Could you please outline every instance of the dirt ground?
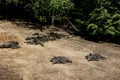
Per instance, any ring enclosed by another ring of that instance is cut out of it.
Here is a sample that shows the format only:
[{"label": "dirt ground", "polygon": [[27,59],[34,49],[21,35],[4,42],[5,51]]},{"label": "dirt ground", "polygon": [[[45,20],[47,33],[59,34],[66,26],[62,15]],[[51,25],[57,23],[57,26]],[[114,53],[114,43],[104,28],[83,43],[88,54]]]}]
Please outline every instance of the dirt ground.
[{"label": "dirt ground", "polygon": [[[10,21],[5,20],[7,21],[0,21],[0,42],[8,41],[11,40],[18,41],[20,44],[21,48],[19,49],[0,49],[0,80],[120,80],[120,45],[115,44],[111,43],[101,42],[103,43],[97,43],[85,40],[77,36],[75,36],[68,38],[63,38],[58,40],[46,42],[43,47],[40,45],[32,45],[24,43],[26,37],[36,32],[41,33],[39,34],[44,34],[49,31],[53,29],[54,27],[52,26],[48,29],[44,29],[42,33],[40,30],[36,30],[24,28],[20,24],[19,26]],[[49,60],[55,56],[64,56],[68,57],[72,60],[73,64],[52,64]],[[99,61],[87,61],[84,57],[90,53],[92,53],[92,52],[101,54],[102,55],[107,58],[107,59]],[[59,31],[65,34],[69,34],[61,30],[60,28]]]}]

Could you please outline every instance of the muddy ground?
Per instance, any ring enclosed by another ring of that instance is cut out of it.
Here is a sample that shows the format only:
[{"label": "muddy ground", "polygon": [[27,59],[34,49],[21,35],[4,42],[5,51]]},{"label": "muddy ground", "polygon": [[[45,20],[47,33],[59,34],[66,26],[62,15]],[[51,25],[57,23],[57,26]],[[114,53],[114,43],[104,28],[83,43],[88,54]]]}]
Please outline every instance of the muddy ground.
[{"label": "muddy ground", "polygon": [[[13,22],[5,20],[4,21],[0,21],[0,42],[8,41],[11,40],[18,41],[20,44],[21,48],[19,49],[0,49],[0,80],[120,80],[120,45],[115,44],[111,43],[101,42],[103,43],[98,43],[90,41],[85,40],[77,36],[71,36],[67,33],[62,30],[57,28],[60,32],[70,36],[69,38],[64,38],[58,39],[54,41],[49,41],[45,43],[43,48],[41,45],[32,45],[24,43],[26,37],[36,32],[40,33],[41,35],[43,34],[47,34],[45,33],[51,31],[56,28],[53,26],[50,27],[43,30],[43,31],[25,28],[24,25],[18,25]],[[64,56],[68,57],[72,60],[73,64],[52,64],[49,60],[55,56]],[[87,61],[84,57],[90,53],[94,53],[98,53],[102,55],[107,58],[107,59],[99,61]],[[28,26],[30,25],[25,25]]]}]

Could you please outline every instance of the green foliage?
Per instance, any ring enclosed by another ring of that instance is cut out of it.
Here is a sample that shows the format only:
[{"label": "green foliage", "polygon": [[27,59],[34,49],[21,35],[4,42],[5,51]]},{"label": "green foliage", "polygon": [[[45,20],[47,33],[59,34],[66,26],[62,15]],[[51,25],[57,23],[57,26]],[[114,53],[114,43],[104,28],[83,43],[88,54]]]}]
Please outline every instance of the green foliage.
[{"label": "green foliage", "polygon": [[13,3],[16,5],[19,3],[19,0],[4,0],[6,1],[6,5]]},{"label": "green foliage", "polygon": [[[120,31],[119,29],[120,25],[119,21],[120,23],[120,14],[116,13],[118,11],[115,11],[114,15],[113,12],[109,11],[113,9],[114,8],[111,8],[115,6],[112,6],[112,2],[104,0],[100,1],[102,0],[98,0],[98,3],[96,8],[92,11],[91,12],[89,15],[89,20],[88,18],[86,30],[88,33],[88,35],[96,36],[101,38],[105,36],[109,36],[114,37],[120,35]],[[108,6],[109,4],[109,8]]]},{"label": "green foliage", "polygon": [[109,15],[108,10],[103,7],[99,8],[97,8],[90,13],[89,15],[90,17],[87,23],[88,23],[88,24],[92,22],[98,24],[96,25],[101,25],[105,23],[108,18],[109,20],[110,14]]},{"label": "green foliage", "polygon": [[[50,10],[55,11],[57,14],[60,12],[65,10],[69,10],[74,7],[74,4],[69,0],[50,0],[50,5],[49,3],[50,7]],[[57,13],[57,12],[58,12],[58,13]]]},{"label": "green foliage", "polygon": [[120,35],[120,14],[115,14],[112,16],[111,17],[108,22],[107,22],[109,26],[105,28],[107,29],[106,30],[105,34],[108,34],[113,36]]},{"label": "green foliage", "polygon": [[42,1],[42,0],[41,1],[37,0],[37,2],[36,0],[32,8],[34,12],[35,18],[41,19],[39,18],[42,16],[47,16],[55,19],[56,17],[61,16],[58,14],[62,14],[61,13],[69,11],[72,7],[73,8],[74,5],[73,4],[70,0],[46,0]]},{"label": "green foliage", "polygon": [[106,35],[110,35],[114,37],[115,36],[120,32],[114,28],[116,27],[112,26],[110,26],[106,29],[105,33]]},{"label": "green foliage", "polygon": [[103,29],[99,27],[98,26],[98,25],[92,23],[87,26],[87,31],[88,31],[90,35],[96,35],[97,36],[103,33]]},{"label": "green foliage", "polygon": [[17,14],[17,16],[21,16],[22,14],[25,18],[26,17],[39,20],[39,22],[43,22],[48,23],[49,21],[52,25],[53,24],[58,21],[62,22],[62,21],[70,24],[75,32],[82,33],[89,36],[94,36],[100,38],[102,38],[106,36],[109,36],[109,38],[118,37],[120,36],[120,0],[25,0],[0,0],[0,12],[4,14],[11,15],[9,16],[13,15],[13,16]]}]

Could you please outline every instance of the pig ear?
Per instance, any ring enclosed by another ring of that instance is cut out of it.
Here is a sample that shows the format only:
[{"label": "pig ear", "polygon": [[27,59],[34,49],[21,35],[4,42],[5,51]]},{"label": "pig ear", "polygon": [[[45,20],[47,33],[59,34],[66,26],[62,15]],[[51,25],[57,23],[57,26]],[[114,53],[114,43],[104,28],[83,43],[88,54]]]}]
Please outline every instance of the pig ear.
[{"label": "pig ear", "polygon": [[93,53],[88,54],[91,56],[92,54]]}]

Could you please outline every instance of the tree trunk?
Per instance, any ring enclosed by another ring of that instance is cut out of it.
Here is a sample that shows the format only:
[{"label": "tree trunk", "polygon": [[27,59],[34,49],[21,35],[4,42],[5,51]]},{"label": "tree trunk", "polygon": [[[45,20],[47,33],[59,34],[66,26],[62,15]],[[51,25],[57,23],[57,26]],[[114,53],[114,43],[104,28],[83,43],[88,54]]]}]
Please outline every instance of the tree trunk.
[{"label": "tree trunk", "polygon": [[55,16],[54,15],[54,11],[53,9],[51,20],[52,18],[51,23],[53,26],[54,24]]},{"label": "tree trunk", "polygon": [[51,24],[54,25],[54,16],[53,14]]}]

